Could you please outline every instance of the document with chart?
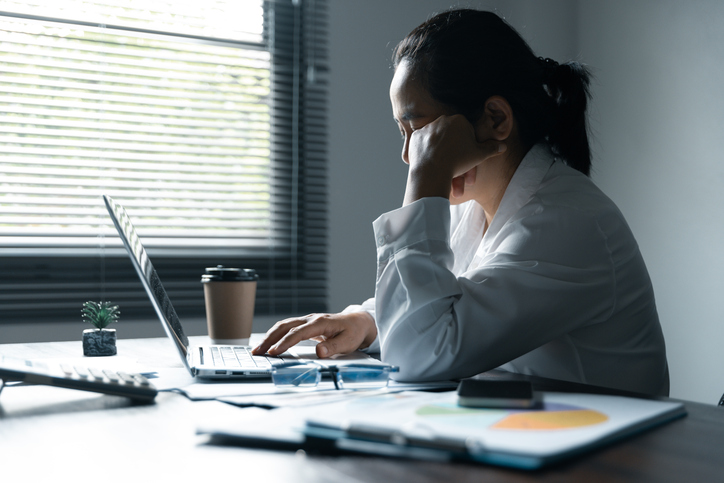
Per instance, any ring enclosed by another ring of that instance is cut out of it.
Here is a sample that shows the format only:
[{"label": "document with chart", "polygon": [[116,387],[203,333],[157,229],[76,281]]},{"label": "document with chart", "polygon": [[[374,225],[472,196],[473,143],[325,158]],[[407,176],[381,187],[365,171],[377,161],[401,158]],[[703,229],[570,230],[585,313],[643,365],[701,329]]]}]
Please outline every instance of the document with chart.
[{"label": "document with chart", "polygon": [[562,460],[686,415],[683,403],[675,402],[589,394],[544,393],[542,407],[535,409],[490,409],[461,407],[457,403],[457,395],[453,392],[440,393],[404,392],[355,399],[325,406],[318,414],[307,418],[305,430],[306,437],[335,440],[338,447],[357,448],[369,452],[390,453],[394,450],[431,455],[437,453],[452,459],[462,459],[517,468],[534,469]]}]

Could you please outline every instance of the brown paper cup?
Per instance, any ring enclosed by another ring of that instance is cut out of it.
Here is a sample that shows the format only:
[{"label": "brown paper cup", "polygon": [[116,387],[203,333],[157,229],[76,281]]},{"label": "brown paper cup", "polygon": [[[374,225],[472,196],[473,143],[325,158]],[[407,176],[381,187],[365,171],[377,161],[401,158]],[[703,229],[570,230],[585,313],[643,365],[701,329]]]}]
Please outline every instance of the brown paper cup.
[{"label": "brown paper cup", "polygon": [[202,278],[204,290],[207,324],[209,336],[213,344],[248,345],[252,330],[257,282],[258,277],[253,270],[229,269],[223,267],[208,268]]}]

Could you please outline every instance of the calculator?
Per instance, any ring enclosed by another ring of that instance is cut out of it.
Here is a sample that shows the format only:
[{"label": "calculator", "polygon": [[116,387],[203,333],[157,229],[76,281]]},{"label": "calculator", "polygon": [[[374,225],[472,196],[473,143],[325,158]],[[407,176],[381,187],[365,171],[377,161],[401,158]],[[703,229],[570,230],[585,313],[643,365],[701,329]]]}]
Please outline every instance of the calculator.
[{"label": "calculator", "polygon": [[87,367],[63,363],[59,364],[5,357],[0,355],[0,391],[5,382],[16,381],[82,390],[111,395],[128,397],[137,402],[149,403],[153,401],[158,391],[148,379],[140,374]]}]

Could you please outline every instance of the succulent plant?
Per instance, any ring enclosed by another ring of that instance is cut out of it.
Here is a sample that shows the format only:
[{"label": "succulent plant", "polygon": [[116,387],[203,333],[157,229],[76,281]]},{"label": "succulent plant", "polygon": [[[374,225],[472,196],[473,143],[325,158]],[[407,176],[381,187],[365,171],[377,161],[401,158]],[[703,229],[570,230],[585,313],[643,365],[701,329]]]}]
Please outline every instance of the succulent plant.
[{"label": "succulent plant", "polygon": [[113,322],[117,322],[120,316],[119,307],[109,302],[97,302],[89,301],[84,303],[81,311],[84,322],[90,323],[99,330],[103,329]]}]

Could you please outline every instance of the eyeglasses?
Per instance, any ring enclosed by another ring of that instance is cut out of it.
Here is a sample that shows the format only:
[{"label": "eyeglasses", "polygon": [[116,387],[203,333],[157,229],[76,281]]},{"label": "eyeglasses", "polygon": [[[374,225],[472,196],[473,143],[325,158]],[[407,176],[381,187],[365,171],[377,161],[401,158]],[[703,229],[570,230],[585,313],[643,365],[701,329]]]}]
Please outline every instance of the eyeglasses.
[{"label": "eyeglasses", "polygon": [[353,389],[382,388],[388,385],[390,374],[399,371],[399,367],[387,365],[359,364],[349,364],[337,366],[327,366],[311,362],[292,362],[279,364],[272,367],[272,380],[276,387],[314,387],[318,385],[324,372],[330,374],[336,389]]}]

